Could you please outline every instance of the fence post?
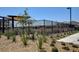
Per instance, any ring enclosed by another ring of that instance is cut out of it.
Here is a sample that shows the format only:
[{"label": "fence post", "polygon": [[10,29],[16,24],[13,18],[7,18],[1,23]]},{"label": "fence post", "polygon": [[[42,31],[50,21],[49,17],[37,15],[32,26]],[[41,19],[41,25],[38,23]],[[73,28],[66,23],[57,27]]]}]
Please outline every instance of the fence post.
[{"label": "fence post", "polygon": [[51,21],[51,26],[52,24],[51,28],[53,34],[53,21]]},{"label": "fence post", "polygon": [[44,33],[42,34],[45,34],[45,19],[43,20],[44,22]]},{"label": "fence post", "polygon": [[7,19],[8,24],[7,27],[8,33],[9,31],[9,19]]},{"label": "fence post", "polygon": [[28,36],[31,32],[30,31],[30,21],[28,19],[28,28],[27,26],[28,30]]},{"label": "fence post", "polygon": [[59,33],[59,22],[57,22],[57,30],[58,28],[57,33]]}]

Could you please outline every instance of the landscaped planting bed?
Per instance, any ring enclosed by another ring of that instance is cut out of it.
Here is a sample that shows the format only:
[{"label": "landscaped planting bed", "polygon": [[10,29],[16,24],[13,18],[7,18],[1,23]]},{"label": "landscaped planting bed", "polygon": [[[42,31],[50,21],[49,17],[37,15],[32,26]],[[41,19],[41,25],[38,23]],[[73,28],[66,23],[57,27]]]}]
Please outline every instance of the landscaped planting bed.
[{"label": "landscaped planting bed", "polygon": [[[1,32],[0,37],[0,51],[19,51],[17,52],[21,51],[20,52],[24,51],[29,52],[38,52],[36,51],[41,52],[54,52],[69,51],[79,51],[79,47],[73,44],[69,44],[68,46],[68,43],[66,43],[60,42],[60,43],[55,40],[58,40],[67,36],[71,34],[69,32],[68,31],[66,35],[66,31],[64,35],[64,33],[58,33],[54,35],[54,33],[52,37],[49,36],[51,35],[46,36],[48,35],[40,34],[34,34],[28,35],[27,33],[23,33],[20,35],[16,35],[14,31],[10,32],[8,32],[7,34],[7,32],[3,34]],[[73,33],[72,31],[72,34],[77,33],[75,32]]]}]

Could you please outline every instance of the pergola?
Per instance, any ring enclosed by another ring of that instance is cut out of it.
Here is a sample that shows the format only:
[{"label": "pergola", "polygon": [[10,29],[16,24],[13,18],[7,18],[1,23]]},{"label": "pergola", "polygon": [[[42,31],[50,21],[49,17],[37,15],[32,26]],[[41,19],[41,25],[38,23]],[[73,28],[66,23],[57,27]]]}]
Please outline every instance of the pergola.
[{"label": "pergola", "polygon": [[[14,29],[14,21],[19,21],[20,19],[18,18],[23,18],[23,16],[18,16],[12,15],[8,15],[8,17],[6,17],[0,16],[0,31],[1,29],[4,34],[5,30],[5,27],[7,24],[4,23],[7,23],[8,23],[8,24],[7,28],[8,26],[9,28],[9,20],[10,21],[13,23],[11,24],[13,31]],[[7,21],[8,22],[6,22],[6,21]]]}]

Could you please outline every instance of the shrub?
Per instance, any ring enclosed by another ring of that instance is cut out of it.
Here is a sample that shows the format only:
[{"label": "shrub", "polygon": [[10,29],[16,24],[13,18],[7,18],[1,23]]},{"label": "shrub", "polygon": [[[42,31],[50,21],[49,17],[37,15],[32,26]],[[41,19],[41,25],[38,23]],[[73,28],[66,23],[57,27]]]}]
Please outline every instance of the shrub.
[{"label": "shrub", "polygon": [[58,52],[58,49],[55,47],[53,47],[52,50],[52,52]]},{"label": "shrub", "polygon": [[28,41],[27,34],[22,34],[21,37],[21,39],[24,45],[26,46]]},{"label": "shrub", "polygon": [[16,43],[16,36],[14,34],[12,38],[14,43],[15,41]]},{"label": "shrub", "polygon": [[74,49],[72,52],[76,52]]},{"label": "shrub", "polygon": [[61,42],[61,45],[65,46],[65,43],[63,42]]},{"label": "shrub", "polygon": [[57,33],[57,37],[60,37],[59,33],[58,35]]},{"label": "shrub", "polygon": [[1,39],[2,32],[0,32],[0,37]]},{"label": "shrub", "polygon": [[51,43],[50,46],[55,46],[54,43]]},{"label": "shrub", "polygon": [[56,40],[54,38],[51,43],[56,43]]},{"label": "shrub", "polygon": [[47,39],[45,35],[43,35],[43,40],[46,44],[47,40]]},{"label": "shrub", "polygon": [[70,31],[69,34],[70,35],[73,33]]},{"label": "shrub", "polygon": [[79,48],[79,46],[73,44],[72,47],[77,48]]},{"label": "shrub", "polygon": [[32,35],[32,40],[34,41],[35,40],[34,33]]},{"label": "shrub", "polygon": [[7,39],[10,39],[11,33],[9,32],[5,32],[4,35],[7,36]]},{"label": "shrub", "polygon": [[49,37],[53,39],[53,36],[51,36]]},{"label": "shrub", "polygon": [[35,33],[31,33],[29,36],[29,38],[33,41],[35,41]]},{"label": "shrub", "polygon": [[69,47],[62,47],[62,49],[66,50],[70,50]]},{"label": "shrub", "polygon": [[68,43],[71,45],[73,45],[73,43]]},{"label": "shrub", "polygon": [[37,41],[37,45],[38,49],[42,49],[43,42],[43,38],[41,37],[42,36],[38,37]]},{"label": "shrub", "polygon": [[15,31],[11,31],[12,42],[16,42],[16,32]]},{"label": "shrub", "polygon": [[50,46],[55,46],[54,43],[51,42]]},{"label": "shrub", "polygon": [[46,50],[42,49],[41,48],[39,52],[48,52]]}]

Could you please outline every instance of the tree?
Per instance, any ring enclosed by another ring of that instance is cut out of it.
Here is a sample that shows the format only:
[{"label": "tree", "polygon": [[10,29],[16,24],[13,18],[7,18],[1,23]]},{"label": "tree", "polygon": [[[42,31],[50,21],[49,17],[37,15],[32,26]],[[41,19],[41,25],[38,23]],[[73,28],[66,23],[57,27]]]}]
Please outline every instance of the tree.
[{"label": "tree", "polygon": [[23,14],[22,18],[20,18],[19,22],[22,26],[23,32],[24,34],[25,29],[24,31],[25,26],[27,29],[28,22],[31,17],[28,15],[27,10],[28,9],[24,10],[24,16]]},{"label": "tree", "polygon": [[[28,9],[24,10],[24,16],[23,14],[22,18],[20,18],[19,22],[22,26],[22,30],[23,30],[21,33],[21,38],[23,39],[21,39],[24,45],[26,46],[28,41],[28,37],[26,27],[27,29],[27,24],[29,26],[30,23],[27,22],[29,21],[31,17],[28,15],[27,10]],[[28,30],[28,32],[29,32],[29,31]]]}]

